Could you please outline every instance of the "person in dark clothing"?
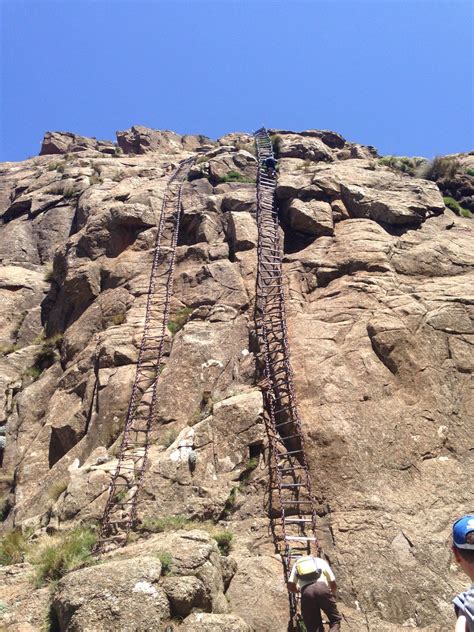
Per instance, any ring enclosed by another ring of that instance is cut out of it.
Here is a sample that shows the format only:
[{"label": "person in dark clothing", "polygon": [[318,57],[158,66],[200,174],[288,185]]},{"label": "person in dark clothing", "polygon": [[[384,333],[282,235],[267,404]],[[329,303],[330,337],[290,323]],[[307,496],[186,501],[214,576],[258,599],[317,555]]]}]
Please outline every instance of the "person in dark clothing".
[{"label": "person in dark clothing", "polygon": [[276,175],[277,161],[274,157],[267,157],[267,158],[263,160],[263,165],[269,175],[274,176]]}]

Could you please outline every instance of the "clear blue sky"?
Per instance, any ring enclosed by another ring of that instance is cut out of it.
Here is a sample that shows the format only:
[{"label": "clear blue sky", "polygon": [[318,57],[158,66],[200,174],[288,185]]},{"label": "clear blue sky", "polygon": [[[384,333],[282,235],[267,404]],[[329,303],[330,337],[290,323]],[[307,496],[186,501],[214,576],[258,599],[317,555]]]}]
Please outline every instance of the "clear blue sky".
[{"label": "clear blue sky", "polygon": [[1,135],[0,160],[19,160],[38,153],[44,131],[65,130],[100,138],[115,139],[115,131],[138,124],[185,133],[202,133],[214,138],[230,131],[250,131],[262,125],[298,130],[312,128],[337,130],[350,140],[375,145],[382,154],[431,155],[474,149],[473,110],[473,2],[469,0],[213,0],[95,0],[1,0]]}]

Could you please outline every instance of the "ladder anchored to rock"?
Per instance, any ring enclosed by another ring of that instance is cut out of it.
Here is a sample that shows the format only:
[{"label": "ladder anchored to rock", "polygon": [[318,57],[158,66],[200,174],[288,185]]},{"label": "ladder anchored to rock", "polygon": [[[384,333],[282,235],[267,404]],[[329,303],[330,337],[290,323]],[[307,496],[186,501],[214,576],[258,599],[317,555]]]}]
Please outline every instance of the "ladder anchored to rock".
[{"label": "ladder anchored to rock", "polygon": [[191,158],[181,162],[169,181],[164,194],[158,225],[146,302],[145,319],[134,381],[128,407],[118,458],[118,463],[111,481],[95,552],[101,553],[126,543],[131,529],[136,525],[138,495],[143,482],[148,456],[150,433],[156,412],[157,385],[166,337],[166,332],[169,316],[177,245],[180,222],[182,188],[195,158]]},{"label": "ladder anchored to rock", "polygon": [[[282,252],[280,240],[278,211],[275,202],[277,175],[273,168],[274,156],[271,138],[263,127],[254,133],[258,163],[257,186],[258,266],[257,272],[256,325],[264,377],[262,384],[265,406],[265,421],[270,449],[270,483],[269,508],[270,524],[277,552],[281,555],[285,582],[288,580],[292,565],[296,558],[311,553],[312,543],[320,551],[316,534],[316,513],[304,443],[302,428],[296,401],[289,350],[282,271]],[[296,629],[300,618],[298,595],[289,592],[290,618],[290,629]]]}]

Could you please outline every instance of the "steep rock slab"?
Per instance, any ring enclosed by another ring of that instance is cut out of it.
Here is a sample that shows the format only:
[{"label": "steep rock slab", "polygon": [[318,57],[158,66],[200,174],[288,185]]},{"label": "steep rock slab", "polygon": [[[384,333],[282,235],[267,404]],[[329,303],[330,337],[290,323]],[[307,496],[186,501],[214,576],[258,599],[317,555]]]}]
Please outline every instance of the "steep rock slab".
[{"label": "steep rock slab", "polygon": [[352,217],[365,217],[376,221],[394,225],[413,224],[420,224],[430,215],[443,213],[444,203],[438,188],[431,182],[415,179],[403,174],[395,173],[387,168],[377,168],[373,163],[359,160],[348,160],[341,162],[337,162],[329,166],[316,168],[311,183],[318,187],[330,198],[341,198]]}]

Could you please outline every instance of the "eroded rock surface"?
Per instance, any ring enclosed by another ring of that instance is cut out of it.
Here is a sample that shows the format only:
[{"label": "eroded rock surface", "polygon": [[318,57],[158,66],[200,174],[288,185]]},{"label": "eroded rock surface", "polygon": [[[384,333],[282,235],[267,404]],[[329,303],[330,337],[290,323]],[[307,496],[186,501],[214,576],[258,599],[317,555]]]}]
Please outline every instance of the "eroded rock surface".
[{"label": "eroded rock surface", "polygon": [[[256,159],[249,134],[229,134],[215,142],[200,136],[188,136],[136,126],[118,134],[118,145],[63,132],[46,134],[40,157],[0,166],[0,317],[0,424],[8,434],[1,481],[4,530],[19,527],[52,532],[101,519],[110,478],[115,466],[142,333],[147,286],[162,198],[168,178],[182,158],[198,157],[184,190],[171,319],[185,312],[188,320],[167,334],[164,366],[158,385],[158,406],[138,519],[178,516],[196,523],[209,520],[234,533],[231,557],[220,557],[214,540],[204,533],[168,533],[132,544],[104,564],[70,573],[60,583],[53,602],[61,630],[144,629],[150,620],[184,630],[286,631],[288,603],[279,560],[274,556],[265,513],[267,450],[253,320],[257,247],[255,180]],[[375,149],[350,143],[334,132],[314,130],[298,133],[277,129],[273,138],[281,156],[277,191],[282,229],[289,336],[297,392],[320,519],[320,536],[337,575],[345,621],[355,630],[445,630],[452,626],[451,598],[464,581],[449,563],[448,533],[451,519],[472,506],[470,475],[474,452],[469,419],[473,408],[474,224],[447,209],[436,185],[380,165]],[[40,618],[26,609],[16,625],[13,615],[26,603],[27,568],[11,567],[5,627],[9,630],[39,630]],[[164,576],[156,551],[171,551],[174,572]],[[49,594],[33,589],[31,601],[43,613]]]}]

